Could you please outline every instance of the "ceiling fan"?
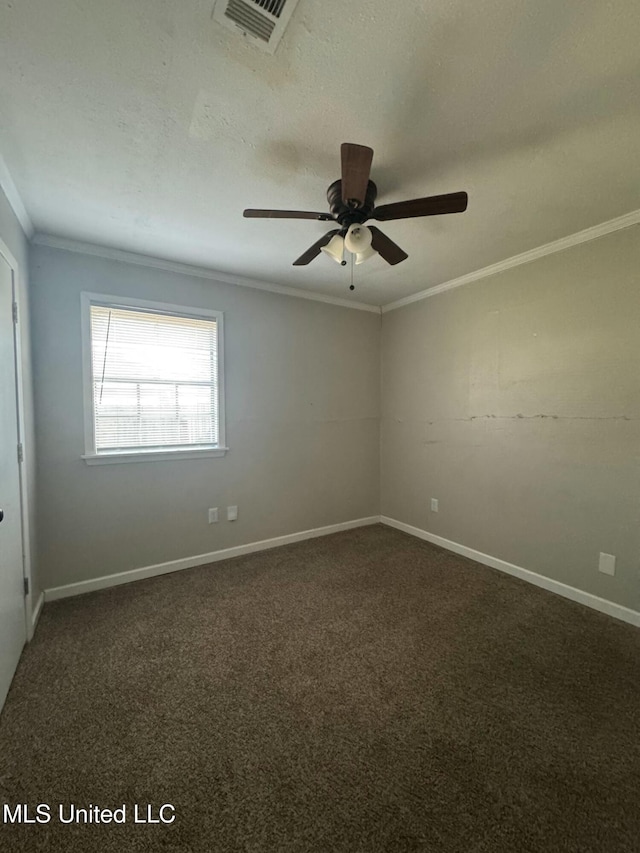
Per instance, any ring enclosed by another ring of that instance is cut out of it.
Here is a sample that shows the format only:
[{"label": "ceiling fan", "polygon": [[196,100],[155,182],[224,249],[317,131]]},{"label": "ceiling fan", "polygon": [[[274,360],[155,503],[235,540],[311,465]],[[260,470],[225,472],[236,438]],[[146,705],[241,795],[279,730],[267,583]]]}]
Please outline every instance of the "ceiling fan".
[{"label": "ceiling fan", "polygon": [[334,181],[327,190],[330,213],[288,210],[245,209],[243,216],[249,218],[274,218],[307,219],[336,222],[341,226],[328,232],[292,263],[297,266],[308,264],[323,251],[335,260],[344,265],[344,248],[356,255],[355,264],[361,263],[377,253],[389,264],[394,265],[406,259],[408,255],[395,243],[375,226],[365,226],[367,220],[386,221],[416,217],[456,213],[466,211],[468,199],[466,191],[403,201],[375,207],[377,188],[370,176],[373,151],[370,147],[344,142],[341,146],[342,179]]}]

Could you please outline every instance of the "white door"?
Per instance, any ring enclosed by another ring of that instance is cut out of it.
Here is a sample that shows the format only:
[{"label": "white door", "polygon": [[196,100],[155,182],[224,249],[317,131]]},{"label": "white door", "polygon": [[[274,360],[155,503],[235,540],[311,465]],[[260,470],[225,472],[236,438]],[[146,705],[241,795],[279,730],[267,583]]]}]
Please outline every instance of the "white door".
[{"label": "white door", "polygon": [[18,440],[16,358],[13,316],[13,273],[5,259],[0,254],[0,512],[2,516],[0,522],[0,710],[3,705],[22,650],[26,640],[26,631],[24,599],[23,562],[20,475],[17,451]]}]

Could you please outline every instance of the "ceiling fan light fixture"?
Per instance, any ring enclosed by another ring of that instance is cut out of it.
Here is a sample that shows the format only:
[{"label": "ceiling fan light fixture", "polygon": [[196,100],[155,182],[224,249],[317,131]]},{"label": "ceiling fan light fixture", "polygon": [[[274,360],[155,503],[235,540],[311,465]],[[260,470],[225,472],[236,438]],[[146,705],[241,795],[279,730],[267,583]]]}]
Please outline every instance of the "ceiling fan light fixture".
[{"label": "ceiling fan light fixture", "polygon": [[339,264],[343,265],[347,262],[344,260],[345,242],[344,238],[336,233],[332,238],[327,245],[322,247],[321,251],[326,254]]},{"label": "ceiling fan light fixture", "polygon": [[369,228],[362,224],[355,223],[349,226],[344,242],[346,249],[353,254],[363,254],[371,246],[372,238],[372,234]]},{"label": "ceiling fan light fixture", "polygon": [[372,246],[368,246],[368,247],[360,252],[356,253],[355,265],[359,265],[363,263],[378,253]]}]

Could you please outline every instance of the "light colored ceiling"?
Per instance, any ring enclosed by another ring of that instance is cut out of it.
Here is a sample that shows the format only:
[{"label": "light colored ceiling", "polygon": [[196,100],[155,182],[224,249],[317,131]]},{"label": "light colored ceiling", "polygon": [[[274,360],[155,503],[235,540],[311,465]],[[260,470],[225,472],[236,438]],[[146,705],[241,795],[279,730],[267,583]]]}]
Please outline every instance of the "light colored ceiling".
[{"label": "light colored ceiling", "polygon": [[384,223],[381,228],[410,254],[409,260],[391,268],[378,257],[355,269],[355,300],[380,305],[462,275],[640,207],[640,9],[636,0],[431,0],[301,1],[275,56],[264,54],[211,20],[212,0],[3,0],[0,10],[0,149],[37,230],[349,299],[348,272],[323,255],[307,267],[293,268],[290,263],[330,226],[314,221],[244,220],[244,207],[326,210],[326,187],[339,176],[339,146],[344,140],[374,147],[373,177],[379,188],[378,203],[461,190],[469,192],[469,210],[465,214]]}]

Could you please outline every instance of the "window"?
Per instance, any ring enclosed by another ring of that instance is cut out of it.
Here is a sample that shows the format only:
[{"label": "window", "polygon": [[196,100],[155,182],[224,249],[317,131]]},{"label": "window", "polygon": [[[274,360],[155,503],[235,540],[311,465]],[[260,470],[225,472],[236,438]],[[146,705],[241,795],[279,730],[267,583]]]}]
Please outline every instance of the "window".
[{"label": "window", "polygon": [[85,459],[89,464],[224,454],[223,333],[223,318],[220,312],[187,309],[175,306],[85,293],[82,297],[85,388]]}]

